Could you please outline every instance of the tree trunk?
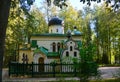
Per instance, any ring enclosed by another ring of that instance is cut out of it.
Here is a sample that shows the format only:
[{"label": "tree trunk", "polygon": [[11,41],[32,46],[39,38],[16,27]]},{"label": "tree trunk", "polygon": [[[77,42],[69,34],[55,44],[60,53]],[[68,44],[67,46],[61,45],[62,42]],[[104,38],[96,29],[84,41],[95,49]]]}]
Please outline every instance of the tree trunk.
[{"label": "tree trunk", "polygon": [[10,9],[10,4],[11,0],[0,0],[0,82],[2,82],[2,70],[3,62],[3,58],[5,46],[5,42],[6,30],[8,22],[9,11]]}]

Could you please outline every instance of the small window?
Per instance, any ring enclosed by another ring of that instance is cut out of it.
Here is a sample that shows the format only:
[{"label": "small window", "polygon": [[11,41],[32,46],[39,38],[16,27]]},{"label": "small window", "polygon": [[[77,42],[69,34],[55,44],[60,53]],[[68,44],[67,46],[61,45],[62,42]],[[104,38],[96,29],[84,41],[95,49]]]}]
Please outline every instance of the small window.
[{"label": "small window", "polygon": [[77,57],[77,52],[74,52],[74,57]]},{"label": "small window", "polygon": [[67,50],[66,55],[66,57],[69,57],[69,52]]},{"label": "small window", "polygon": [[51,32],[52,34],[52,29]]},{"label": "small window", "polygon": [[70,51],[74,50],[73,49],[72,45],[71,47],[70,45]]},{"label": "small window", "polygon": [[58,29],[56,29],[56,32],[58,32]]},{"label": "small window", "polygon": [[53,42],[53,52],[56,52],[56,44],[57,43]]},{"label": "small window", "polygon": [[69,43],[72,44],[72,42]]},{"label": "small window", "polygon": [[61,50],[60,49],[60,43],[58,41],[57,47],[57,51]]},{"label": "small window", "polygon": [[32,40],[31,43],[31,47],[35,48],[36,46],[37,48],[37,40]]}]

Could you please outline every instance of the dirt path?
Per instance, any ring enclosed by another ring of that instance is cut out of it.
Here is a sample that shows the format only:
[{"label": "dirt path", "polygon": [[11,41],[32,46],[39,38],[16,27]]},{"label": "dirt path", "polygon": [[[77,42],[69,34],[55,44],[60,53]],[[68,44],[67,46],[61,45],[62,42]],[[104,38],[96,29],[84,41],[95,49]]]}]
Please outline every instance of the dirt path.
[{"label": "dirt path", "polygon": [[119,74],[120,72],[120,67],[100,67],[99,69],[101,72],[101,77],[104,79],[109,78],[113,78],[113,75],[117,73],[115,72],[117,72],[119,68]]}]

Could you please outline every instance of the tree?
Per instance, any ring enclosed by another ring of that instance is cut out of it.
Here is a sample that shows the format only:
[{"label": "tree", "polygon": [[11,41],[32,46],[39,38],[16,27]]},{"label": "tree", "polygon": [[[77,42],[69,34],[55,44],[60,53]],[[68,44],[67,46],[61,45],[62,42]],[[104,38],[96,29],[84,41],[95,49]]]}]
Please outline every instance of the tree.
[{"label": "tree", "polygon": [[[109,7],[109,4],[112,8],[113,6],[113,10],[118,9],[120,6],[119,4],[120,2],[119,0],[104,0],[106,7]],[[102,1],[100,0],[80,0],[80,2],[83,2],[83,5],[86,1],[87,5],[89,5],[90,7],[91,3],[91,2],[95,2],[100,3]]]},{"label": "tree", "polygon": [[[1,0],[0,3],[0,7],[1,11],[0,16],[0,82],[2,82],[2,70],[3,62],[3,58],[5,46],[6,30],[7,28],[9,14],[10,6],[11,2],[14,2],[14,0]],[[33,3],[29,1],[34,1],[32,0],[28,0],[28,4],[30,5],[26,6],[25,5],[24,3],[21,7],[23,7],[23,9],[27,8],[28,7]],[[22,1],[26,1],[24,0],[19,0]],[[23,3],[25,2],[20,2]]]},{"label": "tree", "polygon": [[[8,22],[9,11],[10,7],[10,2],[13,2],[14,4],[15,0],[1,0],[0,3],[1,12],[0,13],[0,82],[2,82],[2,72],[3,58],[4,51],[5,47],[4,46],[5,44],[6,30]],[[25,14],[29,14],[28,11],[29,9],[30,11],[30,5],[33,4],[34,0],[20,0],[21,7],[25,13]],[[63,8],[63,6],[67,6],[67,4],[65,2],[68,0],[54,0],[54,1],[53,3],[57,6],[61,8]],[[101,37],[100,39],[101,44],[105,46],[104,47],[106,46],[104,44],[107,42],[103,43],[101,43],[105,41],[109,42],[110,38],[109,40],[107,40],[108,38],[107,36],[107,39],[105,38],[106,36],[103,38],[101,36],[103,36],[105,31],[100,30],[99,32],[103,33],[101,35],[100,38]],[[83,2],[83,3],[88,2],[88,5],[90,5],[91,1],[101,2],[100,1],[102,0],[79,0]],[[114,9],[119,8],[118,0],[114,0],[115,2],[116,3],[112,6],[114,7],[116,8]],[[112,0],[105,0],[106,2],[107,7],[109,2],[110,4]],[[120,38],[118,34],[116,34],[118,35],[113,37],[114,39],[118,38],[119,41],[119,37]],[[47,0],[49,6],[51,4],[51,0]],[[119,25],[117,25],[118,23],[116,24],[119,28]],[[113,33],[117,31],[112,31]],[[120,45],[117,46],[120,50],[119,46]],[[24,2],[27,1],[27,4]],[[110,30],[109,33],[108,31],[107,31],[109,35]],[[99,21],[102,22],[102,21],[103,20]],[[114,43],[116,43],[115,41]],[[102,25],[101,26],[102,28]]]},{"label": "tree", "polygon": [[71,32],[74,28],[72,27],[76,26],[77,28],[77,30],[81,30],[82,28],[81,29],[82,23],[82,14],[81,16],[82,12],[83,11],[79,11],[79,12],[76,10],[69,4],[70,6],[60,11],[59,16],[60,17],[64,20],[64,27],[66,28],[64,28],[66,32],[68,29],[71,29]]},{"label": "tree", "polygon": [[[94,12],[95,18],[94,17],[95,23],[95,29],[94,27],[95,37],[94,42],[96,43],[97,51],[97,59],[99,60],[99,64],[100,62],[108,64],[109,62],[111,65],[113,54],[113,52],[115,56],[115,52],[117,50],[113,48],[113,44],[114,44],[118,43],[115,40],[116,37],[117,39],[119,35],[118,31],[120,30],[114,30],[119,28],[119,22],[118,24],[119,16],[119,11],[117,12],[112,12],[111,13],[110,8],[106,8],[105,4],[101,5],[103,6],[95,7],[94,11],[95,9],[95,14]],[[120,49],[118,47],[116,48]],[[116,45],[118,46],[118,44]]]},{"label": "tree", "polygon": [[12,3],[11,6],[10,10],[8,26],[6,27],[8,27],[6,33],[6,43],[5,45],[6,49],[5,47],[4,62],[4,67],[8,67],[8,63],[11,61],[18,61],[19,50],[17,49],[19,49],[19,45],[25,45],[25,43],[29,43],[28,44],[30,43],[30,38],[31,34],[38,33],[46,33],[48,29],[47,26],[47,22],[46,24],[45,18],[42,12],[37,8],[36,7],[34,8],[30,11],[29,10],[29,14],[24,14],[24,13],[20,7],[19,8],[19,4],[17,0],[16,2],[16,6],[14,6],[14,8]]},{"label": "tree", "polygon": [[5,46],[4,47],[5,43],[6,31],[6,30],[8,22],[9,12],[11,0],[1,0],[0,3],[0,12],[1,10],[0,17],[0,82],[2,82],[2,71],[3,61],[3,57]]}]

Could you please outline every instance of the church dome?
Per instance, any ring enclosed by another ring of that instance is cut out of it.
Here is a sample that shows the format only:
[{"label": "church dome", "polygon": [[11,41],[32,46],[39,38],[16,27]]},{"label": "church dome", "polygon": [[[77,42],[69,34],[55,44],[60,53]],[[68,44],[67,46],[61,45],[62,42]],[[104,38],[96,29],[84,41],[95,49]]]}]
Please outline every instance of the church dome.
[{"label": "church dome", "polygon": [[73,30],[72,34],[76,35],[80,35],[81,33],[79,30],[78,31],[76,26],[74,26],[74,30]]},{"label": "church dome", "polygon": [[48,26],[55,25],[62,25],[62,20],[60,18],[56,17],[52,18],[51,18],[50,22],[49,20]]},{"label": "church dome", "polygon": [[81,34],[81,32],[79,31],[74,31],[74,34],[77,35]]}]

